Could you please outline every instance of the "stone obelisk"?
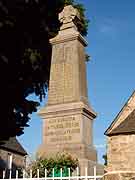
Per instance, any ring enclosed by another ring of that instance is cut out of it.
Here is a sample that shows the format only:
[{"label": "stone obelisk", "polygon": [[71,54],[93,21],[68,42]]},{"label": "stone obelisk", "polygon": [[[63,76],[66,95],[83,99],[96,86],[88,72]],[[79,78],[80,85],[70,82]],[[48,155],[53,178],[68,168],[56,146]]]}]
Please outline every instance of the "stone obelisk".
[{"label": "stone obelisk", "polygon": [[78,158],[80,163],[80,167],[86,167],[93,166],[93,164],[97,163],[97,154],[95,149],[93,146],[93,120],[96,116],[96,113],[93,111],[88,102],[87,88],[86,73],[86,67],[85,63],[86,59],[85,50],[85,46],[87,46],[87,42],[79,33],[75,22],[80,22],[80,17],[78,11],[70,5],[65,7],[59,15],[59,19],[62,25],[58,34],[55,38],[51,39],[50,42],[52,45],[52,52],[51,67],[48,100],[47,104],[39,113],[43,120],[43,141],[38,153],[41,156],[50,156],[56,154],[57,152],[61,152],[65,151],[70,153]]}]

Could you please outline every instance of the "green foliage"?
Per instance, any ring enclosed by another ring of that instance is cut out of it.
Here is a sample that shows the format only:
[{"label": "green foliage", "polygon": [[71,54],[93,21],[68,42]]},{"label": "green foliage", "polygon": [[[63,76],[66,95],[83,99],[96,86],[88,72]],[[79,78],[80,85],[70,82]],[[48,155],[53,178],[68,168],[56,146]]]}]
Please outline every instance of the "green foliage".
[{"label": "green foliage", "polygon": [[77,8],[81,16],[81,26],[78,27],[79,30],[82,35],[86,36],[87,34],[89,21],[86,17],[84,11],[85,13],[85,9],[83,5],[81,4],[75,4],[74,7]]},{"label": "green foliage", "polygon": [[74,0],[65,0],[65,5],[67,5],[74,4]]},{"label": "green foliage", "polygon": [[103,155],[103,158],[105,162],[104,163],[105,167],[107,164],[107,154]]},{"label": "green foliage", "polygon": [[60,169],[62,168],[63,170],[63,174],[67,174],[67,168],[70,168],[71,172],[71,173],[75,170],[78,165],[78,161],[77,159],[72,157],[71,155],[64,153],[61,154],[57,154],[56,156],[48,158],[39,158],[33,162],[32,163],[29,167],[29,169],[27,169],[27,172],[30,173],[30,168],[32,171],[32,175],[33,177],[37,177],[37,169],[39,169],[40,175],[40,177],[44,177],[45,175],[45,169],[47,169],[47,175],[48,177],[52,177],[52,172],[54,167],[54,172],[57,177],[60,173]]},{"label": "green foliage", "polygon": [[89,62],[91,60],[91,56],[87,54],[85,56],[86,58],[86,62]]}]

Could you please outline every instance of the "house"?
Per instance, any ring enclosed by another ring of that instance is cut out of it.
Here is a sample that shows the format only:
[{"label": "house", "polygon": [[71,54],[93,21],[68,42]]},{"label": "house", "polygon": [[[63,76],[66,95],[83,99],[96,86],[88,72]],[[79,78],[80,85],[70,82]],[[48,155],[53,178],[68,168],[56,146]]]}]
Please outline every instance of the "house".
[{"label": "house", "polygon": [[16,170],[21,168],[21,169],[25,168],[26,162],[26,157],[27,153],[21,145],[16,138],[17,137],[12,137],[7,141],[5,141],[5,143],[0,145],[0,176],[2,176],[3,172],[3,170],[9,171],[7,170],[12,169],[12,172],[16,173],[15,172]]},{"label": "house", "polygon": [[126,172],[135,173],[135,90],[114,120],[106,131],[105,134],[107,137],[107,169],[108,173],[113,172]]}]

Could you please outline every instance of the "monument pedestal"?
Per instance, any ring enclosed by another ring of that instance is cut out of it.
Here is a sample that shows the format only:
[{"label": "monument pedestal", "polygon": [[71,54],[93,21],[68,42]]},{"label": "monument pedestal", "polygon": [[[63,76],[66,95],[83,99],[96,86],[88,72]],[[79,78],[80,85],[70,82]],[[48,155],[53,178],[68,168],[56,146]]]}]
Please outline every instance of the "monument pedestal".
[{"label": "monument pedestal", "polygon": [[[94,166],[99,166],[97,163],[97,153],[93,145],[92,138],[93,140],[92,135],[93,119],[96,115],[88,105],[86,105],[82,102],[78,102],[74,103],[69,103],[56,105],[46,106],[45,108],[41,109],[40,114],[41,115],[43,120],[44,120],[43,133],[43,143],[40,147],[38,151],[38,154],[43,157],[51,157],[61,152],[66,152],[70,154],[74,157],[78,158],[81,171],[81,175],[84,175],[85,167],[87,167],[89,175],[93,174],[93,170]],[[102,168],[102,173],[103,171],[103,166]]]},{"label": "monument pedestal", "polygon": [[96,151],[92,146],[92,148],[85,146],[87,145],[81,144],[74,144],[68,143],[64,145],[58,144],[54,146],[55,145],[50,145],[42,144],[39,149],[38,154],[40,151],[40,156],[46,157],[51,156],[51,157],[58,153],[62,152],[66,152],[70,154],[76,158],[81,159],[85,159],[90,160],[94,162],[98,161],[97,160],[97,155]]}]

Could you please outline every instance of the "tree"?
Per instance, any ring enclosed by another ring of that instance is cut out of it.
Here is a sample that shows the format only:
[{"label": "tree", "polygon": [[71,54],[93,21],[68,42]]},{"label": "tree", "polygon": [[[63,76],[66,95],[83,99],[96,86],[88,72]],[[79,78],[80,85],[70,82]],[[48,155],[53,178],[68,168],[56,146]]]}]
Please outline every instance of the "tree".
[{"label": "tree", "polygon": [[29,126],[28,123],[30,119],[29,115],[37,110],[38,102],[28,100],[27,97],[32,93],[37,94],[35,95],[39,96],[40,101],[45,97],[48,86],[50,66],[51,56],[51,47],[49,43],[49,39],[55,36],[59,30],[60,24],[58,20],[58,14],[63,8],[65,4],[71,4],[78,8],[81,14],[82,24],[78,28],[82,35],[86,35],[87,33],[88,22],[84,15],[84,9],[82,5],[76,3],[72,0],[53,0],[53,5],[51,0],[0,0],[0,69],[1,91],[1,102],[2,106],[1,111],[1,117],[0,136],[0,141],[8,138],[11,136],[19,135],[23,134],[24,127]]},{"label": "tree", "polygon": [[106,167],[107,165],[107,154],[105,154],[104,156],[103,154],[104,164]]},{"label": "tree", "polygon": [[45,175],[45,168],[47,171],[47,175],[48,177],[52,177],[53,167],[54,169],[54,174],[56,177],[60,177],[60,170],[62,167],[63,176],[68,176],[68,168],[70,168],[70,172],[72,173],[78,166],[78,159],[72,157],[70,154],[66,153],[59,153],[55,155],[56,156],[45,158],[38,158],[30,164],[28,169],[27,170],[28,174],[30,174],[30,170],[32,170],[32,177],[37,177],[37,169],[39,169],[40,175],[40,177],[44,177]]}]

